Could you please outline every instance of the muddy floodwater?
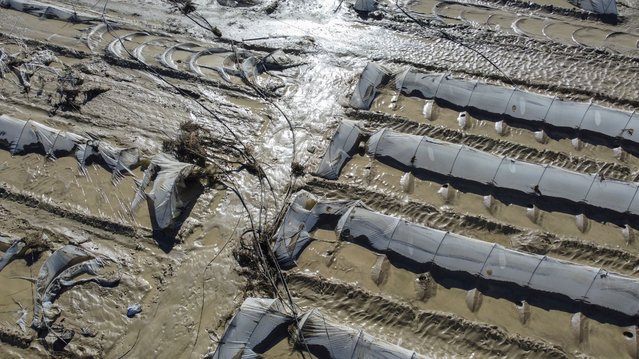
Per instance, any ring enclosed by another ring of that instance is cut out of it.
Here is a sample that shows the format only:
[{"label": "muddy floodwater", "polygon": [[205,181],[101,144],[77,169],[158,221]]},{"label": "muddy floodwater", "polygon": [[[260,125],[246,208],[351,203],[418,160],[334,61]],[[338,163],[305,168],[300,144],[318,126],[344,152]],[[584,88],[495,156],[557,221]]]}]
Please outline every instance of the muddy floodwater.
[{"label": "muddy floodwater", "polygon": [[0,0],[0,357],[5,358],[275,358],[639,358],[639,72],[639,0],[534,0],[530,1],[348,0],[293,1],[269,0]]}]

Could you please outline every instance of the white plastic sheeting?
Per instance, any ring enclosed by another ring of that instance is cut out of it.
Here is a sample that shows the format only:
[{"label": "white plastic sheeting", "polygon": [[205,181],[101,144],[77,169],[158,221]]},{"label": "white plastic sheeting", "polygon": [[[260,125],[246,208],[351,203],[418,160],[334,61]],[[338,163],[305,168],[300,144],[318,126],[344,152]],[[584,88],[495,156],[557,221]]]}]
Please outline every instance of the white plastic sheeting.
[{"label": "white plastic sheeting", "polygon": [[275,243],[274,252],[277,260],[281,267],[285,269],[291,268],[296,266],[296,260],[309,243],[311,239],[309,231],[326,226],[333,228],[343,213],[352,205],[353,201],[330,201],[319,203],[315,203],[314,197],[306,192],[300,192],[291,203],[283,219],[283,225],[280,226],[275,236]]},{"label": "white plastic sheeting", "polygon": [[618,15],[616,0],[573,0],[578,6],[584,10],[595,13],[605,15]]},{"label": "white plastic sheeting", "polygon": [[388,80],[390,73],[382,67],[374,63],[368,63],[364,69],[356,86],[353,94],[351,98],[351,106],[360,109],[369,109],[377,93],[377,88],[386,81]]},{"label": "white plastic sheeting", "polygon": [[[300,350],[307,350],[317,358],[345,359],[362,358],[395,359],[402,359],[425,358],[424,356],[376,338],[362,331],[345,326],[336,324],[325,318],[316,308],[296,318],[280,300],[273,299],[247,298],[231,321],[218,345],[217,349],[206,357],[212,359],[248,359],[257,358],[291,334],[296,341]],[[298,330],[294,333],[289,332],[289,327],[295,325]]]},{"label": "white plastic sheeting", "polygon": [[[145,172],[144,176],[131,206],[135,210],[145,198],[149,203],[149,208],[155,225],[160,229],[166,229],[173,226],[185,207],[189,204],[184,198],[183,194],[187,189],[186,180],[196,167],[195,165],[181,162],[169,155],[161,152],[153,157],[150,165]],[[153,179],[154,181],[152,190],[147,194],[145,190]]]},{"label": "white plastic sheeting", "polygon": [[417,353],[379,339],[363,331],[332,322],[328,319],[318,310],[314,309],[302,315],[299,321],[299,331],[298,338],[304,342],[298,345],[303,348],[307,348],[316,358],[342,358],[346,359],[359,358],[382,359],[420,359],[425,357]]},{"label": "white plastic sheeting", "polygon": [[[51,314],[53,312],[53,303],[65,288],[69,288],[76,285],[90,282],[94,282],[102,286],[116,286],[119,282],[119,278],[114,278],[110,279],[99,277],[95,277],[104,266],[102,259],[97,258],[82,248],[72,245],[66,245],[57,250],[45,261],[40,270],[36,281],[34,297],[34,311],[32,323],[32,328],[39,330],[50,328],[56,316]],[[76,280],[73,279],[84,274],[93,275],[93,277],[83,278]]]},{"label": "white plastic sheeting", "polygon": [[345,163],[352,157],[356,150],[359,143],[360,135],[360,130],[354,122],[348,121],[343,121],[338,128],[330,143],[326,152],[321,161],[316,174],[324,178],[331,179],[337,179]]},{"label": "white plastic sheeting", "polygon": [[461,188],[471,191],[490,191],[497,197],[509,202],[513,194],[524,198],[524,202],[551,205],[556,209],[577,214],[585,208],[590,208],[590,213],[603,216],[601,210],[609,211],[609,220],[622,225],[639,215],[638,183],[606,179],[598,175],[583,174],[548,165],[540,165],[495,155],[465,146],[437,140],[428,137],[405,134],[386,129],[382,129],[371,136],[367,144],[367,153],[377,160],[404,171],[446,182],[458,181]]},{"label": "white plastic sheeting", "polygon": [[34,300],[34,314],[32,322],[32,327],[38,329],[45,327],[45,317],[43,311],[43,303],[45,303],[46,291],[49,286],[59,274],[74,264],[89,260],[95,258],[90,254],[81,248],[71,245],[66,245],[53,253],[45,262],[40,269],[36,282]]},{"label": "white plastic sheeting", "polygon": [[73,12],[63,8],[58,7],[32,0],[0,0],[0,7],[4,8],[8,8],[28,13],[32,15],[49,18],[53,18],[64,21],[75,22],[81,22],[100,21],[99,17],[84,15]]},{"label": "white plastic sheeting", "polygon": [[26,246],[24,241],[18,239],[14,239],[6,237],[0,235],[0,244],[3,247],[9,246],[6,249],[2,248],[5,253],[0,260],[0,272],[13,260],[22,253]]},{"label": "white plastic sheeting", "polygon": [[377,4],[375,0],[356,0],[354,6],[353,4],[353,8],[357,11],[367,13],[377,10]]},{"label": "white plastic sheeting", "polygon": [[255,358],[288,336],[288,327],[294,320],[293,314],[288,310],[280,300],[256,298],[247,298],[242,305],[239,312],[234,316],[221,339],[215,352],[208,358],[219,359],[244,359]]},{"label": "white plastic sheeting", "polygon": [[139,151],[135,148],[118,148],[102,141],[89,139],[79,135],[54,129],[34,121],[24,121],[5,115],[0,115],[0,149],[8,150],[13,155],[21,155],[29,153],[39,153],[53,159],[66,156],[74,156],[83,168],[90,162],[97,162],[107,167],[116,177],[124,173],[130,173],[130,168],[139,162]]},{"label": "white plastic sheeting", "polygon": [[[488,84],[473,80],[457,79],[449,75],[438,73],[422,73],[408,69],[395,76],[395,88],[403,94],[435,101],[441,105],[494,121],[506,120],[515,125],[536,130],[545,130],[549,135],[561,138],[575,136],[597,144],[603,143],[609,146],[617,146],[619,142],[630,152],[639,153],[639,114],[600,106],[590,103],[567,101],[558,98],[527,92],[512,88]],[[362,74],[351,103],[352,108],[369,109],[384,72],[376,65],[369,63]]]},{"label": "white plastic sheeting", "polygon": [[[466,285],[475,286],[481,283],[485,286],[504,290],[508,295],[498,295],[514,301],[523,300],[552,308],[577,310],[592,313],[601,320],[627,323],[639,320],[639,279],[625,276],[605,270],[506,248],[498,244],[481,241],[476,239],[411,223],[398,218],[381,214],[368,209],[359,201],[346,202],[320,201],[307,192],[299,192],[293,203],[313,201],[314,207],[306,209],[291,205],[287,218],[313,213],[320,218],[323,210],[330,209],[330,214],[339,213],[342,217],[322,223],[323,229],[335,229],[338,239],[356,244],[387,257],[393,265],[418,274],[435,270],[451,278],[459,277],[466,281]],[[284,232],[297,231],[312,232],[319,228],[318,221],[298,222],[284,221],[279,229]],[[283,258],[283,263],[288,265],[301,254],[301,250]],[[559,305],[548,304],[548,298],[558,301]],[[286,240],[278,236],[277,241]]]}]

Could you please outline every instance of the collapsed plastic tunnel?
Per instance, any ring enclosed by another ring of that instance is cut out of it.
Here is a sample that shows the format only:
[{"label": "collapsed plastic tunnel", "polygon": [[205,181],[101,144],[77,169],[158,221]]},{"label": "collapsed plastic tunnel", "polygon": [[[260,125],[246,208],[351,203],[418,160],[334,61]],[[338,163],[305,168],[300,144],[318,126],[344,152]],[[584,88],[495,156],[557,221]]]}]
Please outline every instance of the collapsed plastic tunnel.
[{"label": "collapsed plastic tunnel", "polygon": [[13,155],[23,155],[29,153],[37,153],[53,159],[68,156],[75,156],[83,169],[88,163],[96,162],[108,169],[116,176],[129,172],[132,167],[139,162],[139,151],[135,148],[117,148],[103,141],[95,140],[71,133],[57,130],[33,121],[25,121],[4,115],[0,115],[0,148],[8,151]]},{"label": "collapsed plastic tunnel", "polygon": [[[115,181],[125,173],[131,173],[131,169],[139,163],[140,156],[138,148],[117,148],[103,141],[90,139],[73,133],[60,131],[33,121],[24,121],[0,114],[0,148],[8,151],[13,155],[22,155],[30,153],[37,153],[52,159],[68,156],[75,156],[83,170],[91,163],[98,163],[112,172]],[[147,199],[154,229],[162,230],[175,227],[180,223],[180,219],[189,212],[190,208],[204,189],[197,180],[197,166],[179,161],[167,154],[161,153],[152,158],[150,165],[147,169],[132,204],[132,209],[135,210],[143,200]],[[153,189],[148,193],[144,192],[153,180]]]},{"label": "collapsed plastic tunnel", "polygon": [[425,357],[414,352],[378,339],[362,331],[333,323],[325,317],[316,309],[306,312],[297,318],[280,299],[247,298],[229,324],[215,352],[209,354],[207,358],[219,359],[254,358],[265,353],[285,338],[293,339],[298,349],[306,351],[319,358],[332,358],[336,359],[347,358],[413,359]]},{"label": "collapsed plastic tunnel", "polygon": [[[193,205],[204,189],[197,178],[200,167],[179,161],[172,156],[164,153],[159,153],[153,157],[149,166],[145,171],[144,175],[131,205],[132,210],[136,210],[142,201],[146,200],[151,214],[153,229],[157,230],[176,229],[190,212]],[[153,180],[152,190],[148,193],[144,192]]]},{"label": "collapsed plastic tunnel", "polygon": [[[494,155],[465,146],[437,140],[428,137],[405,134],[386,129],[382,129],[372,135],[367,142],[367,153],[381,162],[405,172],[412,172],[416,177],[445,184],[451,184],[461,190],[484,195],[491,195],[506,203],[513,203],[523,206],[535,205],[544,210],[587,215],[595,220],[611,222],[621,226],[627,225],[636,226],[639,218],[639,186],[635,183],[607,179],[600,175],[583,174],[548,165],[541,165],[517,160],[507,157]],[[316,173],[326,179],[336,179],[345,163],[354,153],[361,135],[356,123],[344,121],[338,129]]]},{"label": "collapsed plastic tunnel", "polygon": [[405,269],[417,274],[430,272],[442,286],[469,289],[477,288],[484,294],[498,298],[504,298],[517,303],[524,301],[541,308],[561,310],[572,313],[580,312],[599,321],[621,325],[634,325],[639,319],[639,280],[597,268],[575,264],[546,256],[531,254],[506,248],[498,244],[490,243],[449,232],[429,228],[369,210],[359,201],[348,202],[320,201],[307,192],[300,192],[296,196],[284,218],[275,240],[276,257],[283,268],[290,268],[296,265],[296,260],[307,245],[313,240],[310,233],[319,228],[335,230],[339,239],[359,245],[379,254],[384,254],[394,266]]},{"label": "collapsed plastic tunnel", "polygon": [[[639,155],[639,113],[622,111],[589,103],[565,101],[557,97],[544,96],[511,88],[493,85],[471,80],[457,79],[445,74],[425,74],[408,69],[395,76],[395,89],[408,96],[415,96],[434,101],[440,105],[460,111],[465,111],[479,118],[494,121],[503,120],[511,125],[530,129],[534,131],[544,130],[549,136],[557,139],[564,138],[579,138],[585,141],[611,147],[621,146],[630,153]],[[378,65],[369,63],[364,70],[351,100],[351,106],[360,109],[369,109],[377,92],[376,88],[389,79],[391,74]]]},{"label": "collapsed plastic tunnel", "polygon": [[101,18],[92,16],[78,14],[77,12],[73,12],[66,9],[31,0],[0,0],[0,8],[8,8],[26,12],[33,15],[48,18],[52,18],[75,23],[82,23],[94,21],[101,21]]}]

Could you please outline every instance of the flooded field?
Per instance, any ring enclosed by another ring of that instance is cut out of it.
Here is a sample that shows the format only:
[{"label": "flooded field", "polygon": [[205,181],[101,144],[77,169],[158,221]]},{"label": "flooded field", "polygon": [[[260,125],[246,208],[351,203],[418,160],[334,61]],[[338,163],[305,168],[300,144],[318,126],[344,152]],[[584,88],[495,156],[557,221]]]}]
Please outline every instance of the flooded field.
[{"label": "flooded field", "polygon": [[10,358],[55,357],[92,358],[370,358],[515,358],[639,358],[639,106],[639,1],[436,1],[236,1],[220,0],[94,1],[0,0],[0,288],[0,356]]}]

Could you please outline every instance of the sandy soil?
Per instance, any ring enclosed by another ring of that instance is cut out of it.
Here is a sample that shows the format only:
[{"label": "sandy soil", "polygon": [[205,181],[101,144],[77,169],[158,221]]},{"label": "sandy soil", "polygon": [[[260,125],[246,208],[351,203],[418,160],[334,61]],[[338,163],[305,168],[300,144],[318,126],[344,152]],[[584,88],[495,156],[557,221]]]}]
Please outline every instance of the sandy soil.
[{"label": "sandy soil", "polygon": [[[620,159],[610,147],[586,143],[576,150],[568,138],[539,143],[531,130],[512,127],[503,136],[496,132],[493,122],[470,118],[467,128],[459,128],[456,111],[436,105],[431,119],[423,118],[424,99],[401,95],[395,105],[392,85],[381,89],[370,110],[354,110],[348,106],[355,83],[367,61],[376,61],[396,72],[409,66],[424,72],[449,72],[458,77],[517,87],[523,90],[632,111],[639,106],[638,56],[639,22],[637,1],[618,2],[620,23],[608,24],[563,0],[457,2],[422,0],[398,3],[413,17],[409,19],[393,2],[379,1],[379,11],[366,18],[352,10],[353,2],[258,1],[254,2],[196,1],[197,14],[221,31],[222,38],[201,27],[163,1],[103,1],[67,0],[48,3],[95,19],[76,23],[0,7],[0,51],[29,60],[45,51],[56,60],[33,67],[28,88],[13,71],[0,72],[0,115],[35,121],[57,129],[98,138],[117,146],[139,148],[143,162],[116,184],[110,171],[93,163],[84,174],[72,156],[52,160],[36,153],[21,155],[0,149],[0,234],[46,241],[47,249],[38,256],[15,259],[0,272],[0,357],[198,358],[214,351],[229,321],[247,296],[272,297],[275,291],[262,273],[256,273],[256,247],[247,247],[252,234],[272,235],[295,190],[304,189],[321,198],[362,200],[374,210],[439,229],[452,231],[493,243],[633,275],[639,270],[639,244],[624,237],[623,227],[590,219],[588,231],[579,231],[573,214],[543,211],[535,224],[528,218],[524,207],[496,202],[490,212],[482,203],[482,195],[454,190],[446,201],[438,193],[441,183],[416,179],[413,193],[405,193],[399,184],[403,173],[365,155],[355,155],[335,182],[312,175],[341,119],[357,120],[368,132],[383,128],[464,144],[491,153],[627,181],[639,179],[639,159],[630,154]],[[466,291],[433,283],[432,295],[426,298],[415,288],[416,274],[390,266],[382,283],[372,280],[371,271],[379,257],[360,247],[338,241],[332,231],[311,233],[317,240],[305,250],[296,267],[283,274],[296,304],[303,310],[319,308],[332,319],[430,357],[566,357],[637,358],[636,327],[620,327],[585,318],[576,332],[573,313],[530,307],[524,324],[514,303],[474,293],[481,305],[469,309]],[[177,138],[184,121],[195,121],[212,141],[205,149],[208,168],[225,168],[217,183],[207,187],[173,237],[169,249],[160,245],[146,205],[132,212],[131,204],[149,158],[163,149],[163,141]],[[120,275],[120,284],[110,289],[91,282],[65,290],[56,301],[62,313],[56,321],[76,334],[61,350],[29,328],[34,308],[34,278],[52,251],[70,243],[110,260],[104,271]],[[64,74],[82,77],[84,87],[106,90],[71,109],[56,105]],[[292,64],[245,79],[238,59],[250,56],[260,59],[280,49]],[[265,358],[310,357],[283,340],[266,353]],[[140,302],[143,311],[132,319],[126,316],[128,305]],[[17,323],[23,308],[28,314],[24,331]],[[639,230],[639,224],[629,223],[631,234]]]}]

